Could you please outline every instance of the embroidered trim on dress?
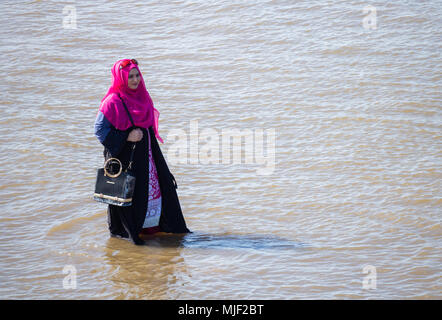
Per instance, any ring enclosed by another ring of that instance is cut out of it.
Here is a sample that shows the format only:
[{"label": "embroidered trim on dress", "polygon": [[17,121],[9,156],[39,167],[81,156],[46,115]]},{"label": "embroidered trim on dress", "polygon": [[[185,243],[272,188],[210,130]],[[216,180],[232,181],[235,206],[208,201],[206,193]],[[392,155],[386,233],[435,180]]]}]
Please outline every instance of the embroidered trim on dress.
[{"label": "embroidered trim on dress", "polygon": [[149,130],[147,130],[148,134],[149,148],[149,181],[148,202],[148,206],[144,223],[142,228],[148,228],[158,226],[161,214],[161,193],[158,179],[158,175],[152,154],[151,144],[150,143],[150,135]]}]

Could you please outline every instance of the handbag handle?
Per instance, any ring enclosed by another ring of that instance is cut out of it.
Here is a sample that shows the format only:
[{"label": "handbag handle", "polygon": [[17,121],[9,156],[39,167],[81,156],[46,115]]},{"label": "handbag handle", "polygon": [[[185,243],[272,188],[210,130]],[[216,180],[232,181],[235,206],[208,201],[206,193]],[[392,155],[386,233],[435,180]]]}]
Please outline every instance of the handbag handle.
[{"label": "handbag handle", "polygon": [[[111,178],[115,178],[117,177],[121,174],[122,170],[122,165],[119,159],[115,158],[110,158],[105,162],[104,167],[104,175],[109,177]],[[119,165],[119,172],[116,174],[110,174],[107,170],[107,165],[111,160],[117,161]]]}]

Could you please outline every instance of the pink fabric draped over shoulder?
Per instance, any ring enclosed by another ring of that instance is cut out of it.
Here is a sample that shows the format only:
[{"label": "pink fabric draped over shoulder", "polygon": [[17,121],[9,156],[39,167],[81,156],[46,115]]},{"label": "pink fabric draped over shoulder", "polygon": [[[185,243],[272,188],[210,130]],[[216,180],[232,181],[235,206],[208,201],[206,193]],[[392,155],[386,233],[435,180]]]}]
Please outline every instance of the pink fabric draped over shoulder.
[{"label": "pink fabric draped over shoulder", "polygon": [[[112,68],[112,83],[106,94],[103,98],[99,109],[115,128],[119,130],[125,130],[131,127],[132,125],[121,101],[123,99],[132,117],[135,126],[145,128],[153,127],[156,138],[162,143],[164,143],[159,134],[158,127],[159,111],[154,107],[153,102],[146,88],[142,74],[134,60],[128,59],[123,59],[116,62]],[[133,90],[128,87],[128,77],[130,72],[133,67],[137,69],[140,75],[140,81],[137,89]]]}]

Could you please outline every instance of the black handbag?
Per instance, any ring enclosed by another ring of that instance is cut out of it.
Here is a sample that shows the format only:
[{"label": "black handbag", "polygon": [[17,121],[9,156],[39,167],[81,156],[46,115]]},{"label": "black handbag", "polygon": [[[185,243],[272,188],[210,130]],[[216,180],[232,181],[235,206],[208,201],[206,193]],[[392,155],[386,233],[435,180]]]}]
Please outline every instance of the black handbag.
[{"label": "black handbag", "polygon": [[[136,143],[134,143],[132,149],[128,167],[123,171],[123,167],[121,161],[116,158],[110,158],[105,161],[103,168],[99,168],[97,171],[97,175],[93,199],[99,202],[119,206],[132,206],[132,200],[136,179],[131,170]],[[133,126],[134,124],[131,116],[124,102],[121,98],[125,109]],[[115,169],[118,164],[118,168],[116,171]],[[110,172],[111,167],[113,172]]]}]

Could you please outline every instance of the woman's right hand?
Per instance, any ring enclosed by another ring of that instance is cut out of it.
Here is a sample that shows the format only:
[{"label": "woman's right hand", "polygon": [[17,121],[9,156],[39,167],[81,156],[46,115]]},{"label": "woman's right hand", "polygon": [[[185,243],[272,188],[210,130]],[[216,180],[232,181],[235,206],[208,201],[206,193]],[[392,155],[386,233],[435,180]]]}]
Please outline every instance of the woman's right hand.
[{"label": "woman's right hand", "polygon": [[127,139],[127,141],[133,142],[137,142],[143,139],[143,133],[141,129],[137,128],[132,130],[131,130]]}]

